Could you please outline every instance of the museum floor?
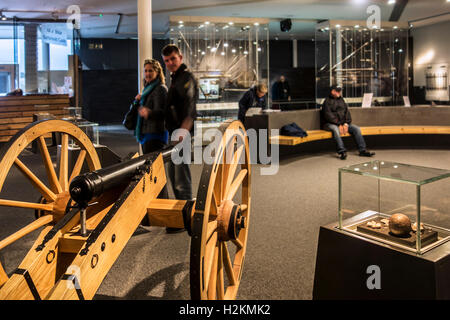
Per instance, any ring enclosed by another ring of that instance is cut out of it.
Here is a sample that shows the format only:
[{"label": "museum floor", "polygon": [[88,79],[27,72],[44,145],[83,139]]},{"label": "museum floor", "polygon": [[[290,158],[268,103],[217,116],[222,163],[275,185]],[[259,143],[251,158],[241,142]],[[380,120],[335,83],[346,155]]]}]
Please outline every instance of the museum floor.
[{"label": "museum floor", "polygon": [[[281,160],[278,174],[273,176],[260,176],[260,165],[254,165],[252,175],[252,204],[251,221],[245,266],[241,284],[238,294],[238,299],[312,299],[312,291],[319,226],[337,221],[338,191],[338,168],[347,165],[367,161],[367,158],[359,158],[355,152],[350,152],[346,161],[339,160],[334,153],[325,153],[310,155],[300,155]],[[145,228],[139,227],[99,288],[96,299],[189,299],[189,253],[190,239],[186,233],[166,235],[164,228],[151,227]],[[450,169],[450,150],[405,150],[376,150],[375,159],[391,161],[446,169]],[[100,143],[105,145],[122,157],[137,149],[137,144],[131,134],[117,126],[101,127]],[[34,219],[33,213],[29,211],[17,212],[2,206],[0,216],[0,240]],[[0,259],[7,272],[13,271],[31,245],[38,233],[35,232],[0,252]],[[19,198],[34,199],[35,195],[14,180],[2,189],[2,193],[19,194]],[[192,165],[194,197],[201,171],[201,165]],[[30,152],[28,162],[32,164],[34,155]]]}]

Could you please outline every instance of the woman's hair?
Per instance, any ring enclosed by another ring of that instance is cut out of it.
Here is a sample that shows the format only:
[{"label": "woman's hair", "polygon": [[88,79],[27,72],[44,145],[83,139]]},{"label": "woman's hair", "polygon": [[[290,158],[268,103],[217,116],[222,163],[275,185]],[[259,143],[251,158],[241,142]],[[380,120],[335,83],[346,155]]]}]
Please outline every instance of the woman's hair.
[{"label": "woman's hair", "polygon": [[265,94],[268,91],[266,83],[262,82],[259,82],[256,87],[256,89],[260,92]]},{"label": "woman's hair", "polygon": [[[144,62],[144,69],[146,65],[150,65],[157,74],[157,79],[158,77],[161,83],[161,84],[165,84],[165,78],[163,70],[158,60],[152,59],[146,59]],[[144,81],[145,83],[145,80]]]}]

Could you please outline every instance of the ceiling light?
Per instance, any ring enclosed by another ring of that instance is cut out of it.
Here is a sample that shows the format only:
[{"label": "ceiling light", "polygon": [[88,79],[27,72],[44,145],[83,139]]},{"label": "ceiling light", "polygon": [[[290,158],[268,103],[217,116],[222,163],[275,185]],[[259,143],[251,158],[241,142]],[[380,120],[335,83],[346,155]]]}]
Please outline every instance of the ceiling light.
[{"label": "ceiling light", "polygon": [[4,13],[0,11],[0,18],[2,21],[6,21],[7,19],[7,17],[3,14]]},{"label": "ceiling light", "polygon": [[183,24],[183,21],[180,21],[177,23],[182,24]]},{"label": "ceiling light", "polygon": [[230,25],[231,25],[235,24],[232,22],[227,23]]},{"label": "ceiling light", "polygon": [[211,23],[208,21],[207,21],[203,24],[208,25]]},{"label": "ceiling light", "polygon": [[395,4],[396,1],[394,0],[389,0],[388,3],[389,5],[394,4]]},{"label": "ceiling light", "polygon": [[256,22],[255,21],[254,26],[259,26],[259,24],[260,23]]}]

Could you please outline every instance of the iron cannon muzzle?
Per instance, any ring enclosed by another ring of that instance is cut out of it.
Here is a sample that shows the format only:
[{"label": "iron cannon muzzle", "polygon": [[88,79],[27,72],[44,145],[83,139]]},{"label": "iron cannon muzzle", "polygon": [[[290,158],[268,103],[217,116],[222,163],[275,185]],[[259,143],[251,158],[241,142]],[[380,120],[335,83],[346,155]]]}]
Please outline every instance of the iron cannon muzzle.
[{"label": "iron cannon muzzle", "polygon": [[85,206],[94,198],[99,196],[103,193],[117,187],[129,184],[134,177],[144,174],[161,152],[164,162],[170,161],[172,152],[176,152],[179,150],[176,147],[172,146],[159,151],[143,155],[137,158],[126,161],[104,168],[91,172],[80,175],[74,178],[70,184],[69,189],[71,198],[81,206]]}]

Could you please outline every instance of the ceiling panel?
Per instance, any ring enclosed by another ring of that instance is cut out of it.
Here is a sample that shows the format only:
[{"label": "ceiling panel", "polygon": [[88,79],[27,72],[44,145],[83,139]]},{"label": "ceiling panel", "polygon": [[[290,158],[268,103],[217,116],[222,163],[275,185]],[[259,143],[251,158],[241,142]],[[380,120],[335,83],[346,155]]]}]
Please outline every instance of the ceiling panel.
[{"label": "ceiling panel", "polygon": [[[183,0],[152,0],[152,8],[154,13],[152,19],[153,31],[156,37],[164,37],[169,28],[168,19],[169,15],[218,16],[253,17],[269,18],[273,20],[269,26],[271,37],[307,39],[313,36],[314,20],[365,20],[369,15],[366,10],[369,5],[376,4],[380,7],[382,20],[388,20],[394,5],[388,5],[386,0],[327,0],[195,0],[188,1]],[[137,0],[78,0],[77,3],[82,11],[81,31],[82,37],[104,37],[123,38],[137,36]],[[36,12],[26,13],[22,11],[56,11],[59,18],[63,19],[67,17],[66,11],[67,7],[73,4],[73,0],[56,0],[51,1],[41,0],[26,1],[8,0],[1,0],[0,9],[17,10],[18,12],[4,12],[9,17],[15,15],[22,18],[51,18],[51,13]],[[410,0],[399,21],[407,21],[435,15],[450,11],[450,4],[443,0]],[[286,34],[279,30],[279,20],[289,18],[293,20],[292,30]],[[114,33],[116,29],[120,13],[124,14],[118,34]],[[100,12],[104,13],[103,18],[94,14]]]}]

